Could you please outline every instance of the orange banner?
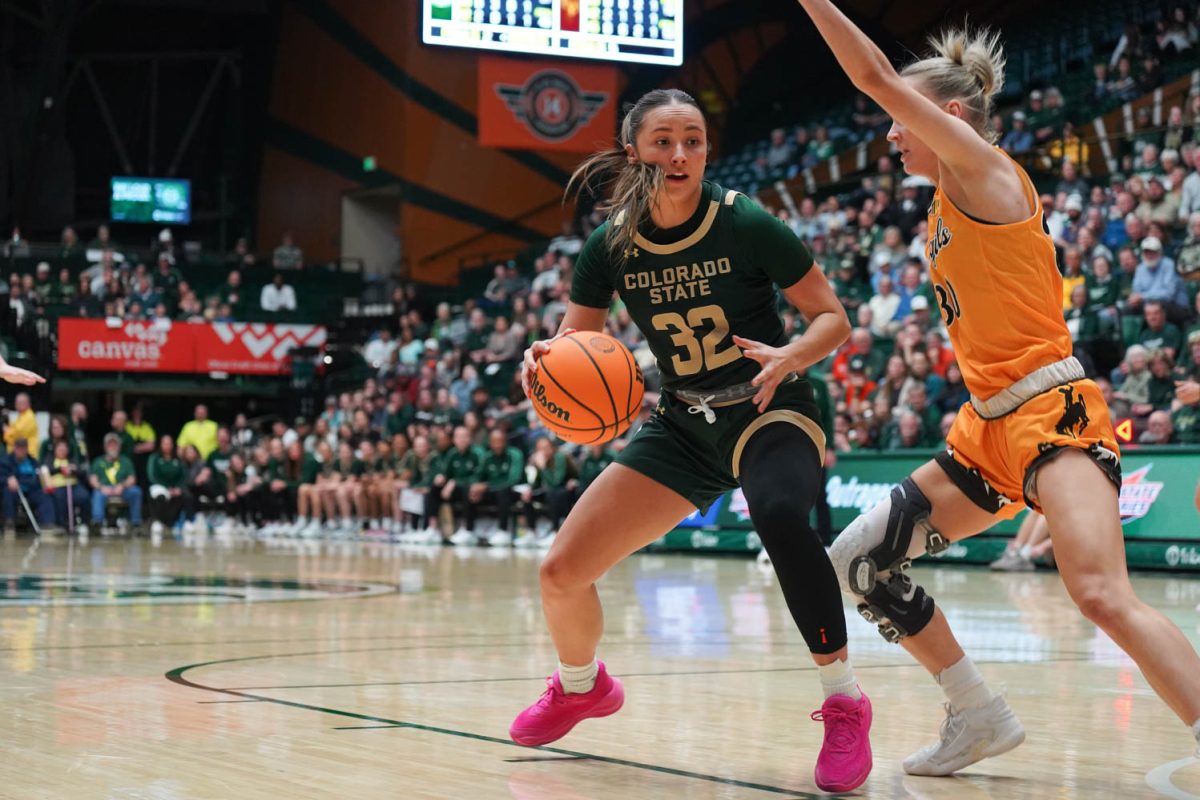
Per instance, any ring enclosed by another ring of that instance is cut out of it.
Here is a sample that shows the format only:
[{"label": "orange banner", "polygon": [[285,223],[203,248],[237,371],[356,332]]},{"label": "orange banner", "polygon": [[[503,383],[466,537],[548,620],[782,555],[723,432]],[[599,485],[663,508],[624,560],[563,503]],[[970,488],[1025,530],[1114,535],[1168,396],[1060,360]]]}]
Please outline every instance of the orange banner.
[{"label": "orange banner", "polygon": [[587,152],[603,148],[611,142],[616,130],[617,72],[615,67],[510,59],[482,55],[479,59],[479,142],[486,147]]}]

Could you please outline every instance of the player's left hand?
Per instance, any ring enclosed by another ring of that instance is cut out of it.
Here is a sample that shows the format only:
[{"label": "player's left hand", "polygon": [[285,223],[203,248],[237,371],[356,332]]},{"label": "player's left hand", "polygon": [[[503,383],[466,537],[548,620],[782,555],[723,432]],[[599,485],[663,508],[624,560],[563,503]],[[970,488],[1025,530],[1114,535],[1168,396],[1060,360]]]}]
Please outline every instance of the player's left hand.
[{"label": "player's left hand", "polygon": [[0,368],[0,378],[9,383],[24,385],[31,385],[44,383],[45,379],[41,376],[27,370],[5,363]]},{"label": "player's left hand", "polygon": [[752,400],[760,413],[764,412],[771,402],[778,386],[794,369],[791,364],[788,355],[784,349],[770,346],[735,335],[732,340],[742,351],[744,356],[757,362],[762,369],[751,383],[759,388]]}]

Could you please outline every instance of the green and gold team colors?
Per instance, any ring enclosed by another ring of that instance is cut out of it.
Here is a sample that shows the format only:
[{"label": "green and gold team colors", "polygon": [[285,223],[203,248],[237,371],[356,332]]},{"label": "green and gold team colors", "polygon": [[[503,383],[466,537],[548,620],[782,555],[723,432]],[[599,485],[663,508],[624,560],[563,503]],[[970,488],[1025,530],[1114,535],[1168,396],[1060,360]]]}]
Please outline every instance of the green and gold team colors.
[{"label": "green and gold team colors", "polygon": [[444,475],[447,481],[452,480],[459,484],[466,484],[478,481],[485,457],[484,452],[480,447],[470,446],[464,452],[453,447],[442,457],[439,468],[439,474]]},{"label": "green and gold team colors", "polygon": [[780,386],[770,406],[762,415],[750,401],[714,408],[715,422],[674,396],[673,392],[716,390],[752,380],[759,371],[758,363],[744,357],[731,338],[737,335],[776,347],[788,344],[776,309],[777,288],[789,288],[803,278],[814,265],[809,250],[785,225],[745,196],[705,181],[698,211],[685,224],[669,230],[640,230],[624,259],[609,252],[605,240],[607,226],[621,220],[606,222],[587,240],[576,265],[570,297],[575,304],[607,309],[616,290],[658,361],[665,389],[657,409],[616,460],[679,493],[702,510],[738,484],[739,462],[744,446],[754,432],[773,422],[786,422],[804,429],[822,455],[825,440],[811,386],[804,379]]},{"label": "green and gold team colors", "polygon": [[665,388],[670,391],[722,388],[751,380],[759,371],[756,362],[743,357],[731,338],[734,334],[777,347],[787,343],[776,307],[776,286],[788,288],[805,276],[814,263],[808,249],[786,226],[748,198],[705,181],[697,213],[681,226],[668,230],[640,233],[624,262],[609,255],[605,240],[609,221],[593,233],[578,257],[571,292],[572,302],[589,307],[608,308],[614,291],[618,291],[632,318],[644,334],[662,372]]},{"label": "green and gold team colors", "polygon": [[486,452],[479,476],[479,481],[487,483],[489,490],[496,490],[510,489],[524,481],[524,459],[519,449],[512,447],[506,447],[504,451],[498,455],[489,448]]}]

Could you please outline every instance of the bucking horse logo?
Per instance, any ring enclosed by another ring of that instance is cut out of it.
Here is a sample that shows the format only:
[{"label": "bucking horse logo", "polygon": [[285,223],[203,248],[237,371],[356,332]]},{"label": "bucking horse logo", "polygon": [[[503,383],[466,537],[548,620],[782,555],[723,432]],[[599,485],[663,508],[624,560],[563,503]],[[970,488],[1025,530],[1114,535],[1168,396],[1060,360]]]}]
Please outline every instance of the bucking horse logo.
[{"label": "bucking horse logo", "polygon": [[[1081,394],[1076,397],[1073,385],[1068,385],[1057,389],[1064,397],[1065,406],[1063,415],[1056,425],[1056,432],[1060,435],[1070,435],[1074,438],[1083,433],[1090,423],[1085,402]],[[1075,431],[1078,427],[1078,435]]]}]

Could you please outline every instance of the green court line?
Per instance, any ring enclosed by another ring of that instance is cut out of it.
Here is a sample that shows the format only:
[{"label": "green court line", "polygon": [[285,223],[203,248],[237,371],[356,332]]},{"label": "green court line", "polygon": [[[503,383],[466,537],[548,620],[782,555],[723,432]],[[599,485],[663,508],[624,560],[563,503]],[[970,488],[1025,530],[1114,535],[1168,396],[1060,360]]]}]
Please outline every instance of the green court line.
[{"label": "green court line", "polygon": [[527,751],[540,751],[686,778],[809,800],[818,800],[829,795],[819,794],[658,765],[547,746],[528,748],[506,739],[469,732],[397,720],[371,715],[280,699],[248,694],[240,691],[198,684],[184,677],[185,672],[203,667],[279,656],[258,656],[252,657],[210,661],[178,667],[165,673],[165,677],[172,682],[185,687],[270,702],[278,705],[380,724],[385,727],[398,727],[518,748]]}]

